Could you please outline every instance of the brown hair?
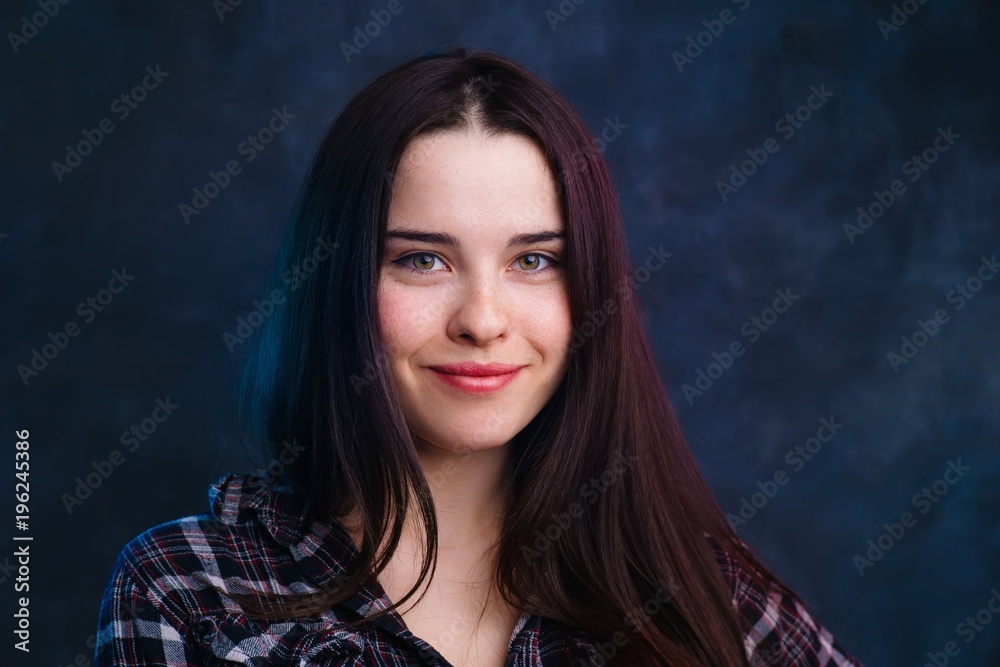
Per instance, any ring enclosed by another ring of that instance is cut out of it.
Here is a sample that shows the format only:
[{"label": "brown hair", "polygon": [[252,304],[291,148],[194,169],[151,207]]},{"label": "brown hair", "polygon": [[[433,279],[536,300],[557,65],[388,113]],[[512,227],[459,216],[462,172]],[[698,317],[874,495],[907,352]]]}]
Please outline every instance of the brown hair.
[{"label": "brown hair", "polygon": [[[605,643],[619,631],[630,637],[616,658],[622,664],[746,666],[743,622],[735,609],[710,539],[730,552],[763,586],[779,582],[738,540],[697,468],[659,378],[630,281],[632,272],[616,191],[605,160],[581,117],[546,82],[504,56],[457,47],[424,54],[386,72],[352,98],[333,123],[314,156],[284,240],[274,276],[276,281],[323,236],[337,249],[269,318],[243,380],[239,411],[249,427],[244,435],[275,457],[281,441],[298,441],[306,450],[286,468],[288,482],[307,498],[312,512],[330,522],[358,511],[364,532],[355,569],[323,590],[304,596],[246,596],[241,602],[262,614],[318,613],[353,595],[383,569],[398,544],[412,491],[428,535],[420,579],[395,608],[418,590],[436,560],[437,528],[430,490],[386,367],[376,299],[393,177],[404,150],[416,136],[479,125],[492,134],[512,133],[533,138],[558,176],[558,192],[567,235],[566,271],[574,328],[571,360],[563,381],[541,412],[512,440],[509,502],[504,516],[495,582],[509,604],[566,623]],[[630,615],[653,599],[662,601],[658,612],[638,625]],[[614,470],[614,482],[585,488]],[[575,507],[570,521],[565,518],[577,496],[590,498]],[[387,535],[387,549],[376,553]]]}]

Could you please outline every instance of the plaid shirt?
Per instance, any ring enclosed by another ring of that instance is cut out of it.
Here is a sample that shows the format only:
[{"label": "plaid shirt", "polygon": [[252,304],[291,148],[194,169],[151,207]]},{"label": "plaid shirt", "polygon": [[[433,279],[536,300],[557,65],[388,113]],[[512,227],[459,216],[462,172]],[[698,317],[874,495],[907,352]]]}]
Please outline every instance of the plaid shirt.
[{"label": "plaid shirt", "polygon": [[[391,604],[383,592],[366,588],[317,617],[271,621],[245,615],[232,600],[208,586],[206,579],[226,590],[234,583],[278,593],[303,593],[332,580],[357,553],[354,543],[339,525],[324,524],[311,518],[299,497],[268,485],[262,476],[227,474],[211,485],[209,492],[210,514],[185,517],[153,527],[124,545],[112,572],[101,604],[94,667],[221,665],[324,667],[342,666],[397,667],[415,664],[451,664],[430,645],[410,632],[396,611],[354,631],[333,630],[330,625],[356,619]],[[718,550],[722,569],[733,593],[733,603],[751,628],[743,641],[751,666],[861,666],[805,610],[798,599],[775,590],[764,592],[724,551]],[[599,646],[578,631],[551,619],[523,613],[511,635],[505,667],[602,665],[613,645]]]}]

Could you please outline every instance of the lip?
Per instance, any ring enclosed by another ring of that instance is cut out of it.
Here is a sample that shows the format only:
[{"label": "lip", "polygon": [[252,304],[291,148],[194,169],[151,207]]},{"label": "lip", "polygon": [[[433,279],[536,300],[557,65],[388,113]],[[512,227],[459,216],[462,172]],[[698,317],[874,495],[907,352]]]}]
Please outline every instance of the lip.
[{"label": "lip", "polygon": [[429,367],[436,376],[445,383],[467,393],[478,394],[498,391],[509,385],[517,376],[523,366],[500,364],[461,363]]},{"label": "lip", "polygon": [[485,364],[481,364],[473,362],[460,362],[462,363],[439,365],[429,367],[439,373],[474,377],[497,376],[511,374],[524,366],[495,363]]}]

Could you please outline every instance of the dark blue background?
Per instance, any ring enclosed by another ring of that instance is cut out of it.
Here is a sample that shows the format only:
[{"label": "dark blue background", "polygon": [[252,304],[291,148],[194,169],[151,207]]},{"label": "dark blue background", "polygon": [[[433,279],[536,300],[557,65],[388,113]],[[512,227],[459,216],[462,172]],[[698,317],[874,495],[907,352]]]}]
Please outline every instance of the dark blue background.
[{"label": "dark blue background", "polygon": [[[918,665],[951,640],[961,649],[953,665],[1000,664],[1000,618],[966,643],[955,626],[984,607],[1000,581],[1000,533],[997,529],[1000,280],[989,281],[958,311],[947,295],[1000,249],[998,45],[990,32],[1000,20],[997,3],[928,1],[894,32],[879,30],[893,9],[884,2],[711,2],[562,2],[575,11],[550,25],[557,3],[409,3],[348,63],[339,46],[387,2],[244,2],[220,18],[211,2],[74,2],[66,5],[15,52],[8,39],[0,47],[4,217],[0,240],[4,305],[3,446],[12,481],[14,429],[31,431],[31,652],[4,664],[64,665],[85,654],[109,572],[123,544],[151,525],[207,509],[207,485],[225,471],[255,469],[230,433],[231,389],[248,344],[229,352],[221,337],[261,299],[281,228],[315,145],[347,100],[382,71],[434,45],[456,41],[505,53],[554,83],[599,135],[609,120],[628,125],[605,147],[620,193],[634,261],[640,266],[653,245],[674,255],[639,287],[660,368],[701,468],[728,513],[781,470],[788,478],[740,532],[809,604],[840,641],[869,665]],[[159,397],[180,406],[70,515],[61,498],[116,447],[121,433],[150,416]],[[177,208],[230,160],[239,160],[243,171],[187,226]],[[26,387],[16,369],[72,319],[81,331]],[[917,522],[861,576],[852,559],[906,510]],[[781,147],[724,202],[715,184],[771,136]],[[907,189],[853,244],[843,227],[898,177]],[[116,128],[60,183],[51,166],[107,116]],[[912,360],[894,370],[886,356],[940,308],[950,317]],[[915,183],[902,170],[905,162],[931,144],[940,126],[961,136]],[[237,149],[246,136],[265,127],[275,106],[296,116],[251,163]],[[681,390],[737,339],[746,349],[702,395],[687,399]],[[123,267],[136,278],[91,322],[75,310]],[[958,458],[971,469],[924,514],[911,500]],[[672,57],[726,8],[736,17],[681,72]],[[786,288],[800,298],[753,343],[740,329]],[[789,138],[775,130],[775,123],[823,85],[834,94]],[[158,64],[169,75],[122,120],[110,105]],[[785,456],[832,417],[844,427],[798,471]],[[39,5],[18,0],[0,10],[0,30],[16,32]],[[1,574],[4,651],[11,650],[13,576]],[[13,517],[12,488],[3,494],[5,516]],[[15,547],[1,534],[0,564]]]}]

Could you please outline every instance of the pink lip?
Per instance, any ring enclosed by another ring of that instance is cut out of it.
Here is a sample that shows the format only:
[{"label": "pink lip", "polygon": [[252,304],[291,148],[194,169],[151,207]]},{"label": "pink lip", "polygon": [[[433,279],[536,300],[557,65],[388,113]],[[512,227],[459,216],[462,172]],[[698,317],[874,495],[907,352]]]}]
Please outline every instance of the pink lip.
[{"label": "pink lip", "polygon": [[522,367],[518,366],[501,364],[486,364],[464,363],[430,367],[437,377],[447,384],[468,393],[477,394],[494,392],[504,388],[514,380]]},{"label": "pink lip", "polygon": [[431,366],[430,368],[441,373],[476,377],[504,375],[518,371],[522,366],[496,363],[486,364],[481,364],[473,362],[463,362],[461,363]]}]

